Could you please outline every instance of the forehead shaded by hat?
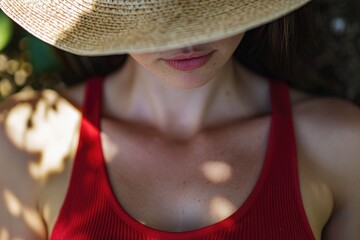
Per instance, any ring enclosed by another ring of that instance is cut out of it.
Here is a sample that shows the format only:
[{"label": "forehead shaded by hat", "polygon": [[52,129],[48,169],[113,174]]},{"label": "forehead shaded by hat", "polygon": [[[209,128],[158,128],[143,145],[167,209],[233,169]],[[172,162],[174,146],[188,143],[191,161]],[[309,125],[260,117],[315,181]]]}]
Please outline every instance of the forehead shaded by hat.
[{"label": "forehead shaded by hat", "polygon": [[1,0],[1,9],[31,33],[43,40],[55,46],[73,53],[84,55],[104,55],[131,52],[141,52],[165,50],[222,39],[237,34],[275,19],[305,4],[308,0],[228,0],[224,1],[212,0],[120,0],[50,0],[37,1],[29,0],[23,1]]}]

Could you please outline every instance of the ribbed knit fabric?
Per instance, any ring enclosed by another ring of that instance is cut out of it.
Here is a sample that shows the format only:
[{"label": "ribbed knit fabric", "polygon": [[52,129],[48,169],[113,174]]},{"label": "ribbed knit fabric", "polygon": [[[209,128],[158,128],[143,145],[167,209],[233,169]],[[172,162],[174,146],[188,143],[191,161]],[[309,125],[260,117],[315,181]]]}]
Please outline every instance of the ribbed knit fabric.
[{"label": "ribbed knit fabric", "polygon": [[100,130],[102,83],[102,78],[94,78],[87,83],[79,143],[67,194],[50,239],[80,240],[99,239],[110,240],[114,239],[131,240],[228,240],[236,239],[249,240],[315,240],[303,207],[299,185],[296,152],[291,110],[288,88],[284,83],[275,80],[270,81],[270,90],[272,109],[272,117],[267,150],[261,173],[253,190],[245,202],[234,214],[222,221],[206,227],[191,231],[177,233],[161,231],[145,226],[127,214],[116,199],[109,183],[100,140]]}]

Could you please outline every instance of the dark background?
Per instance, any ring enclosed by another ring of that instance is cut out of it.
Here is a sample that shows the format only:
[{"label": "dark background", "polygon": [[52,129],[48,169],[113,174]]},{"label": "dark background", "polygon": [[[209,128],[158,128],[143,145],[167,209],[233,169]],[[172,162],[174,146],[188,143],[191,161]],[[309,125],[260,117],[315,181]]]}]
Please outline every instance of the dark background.
[{"label": "dark background", "polygon": [[[346,98],[360,105],[360,0],[314,0],[314,17],[313,21],[316,47],[309,54],[304,64],[305,73],[303,81],[298,81],[294,86],[309,92],[321,95],[331,95]],[[61,82],[60,72],[61,68],[56,57],[50,47],[30,35],[8,19],[5,15],[0,12],[0,101],[12,94],[27,88],[39,89],[52,87]]]}]

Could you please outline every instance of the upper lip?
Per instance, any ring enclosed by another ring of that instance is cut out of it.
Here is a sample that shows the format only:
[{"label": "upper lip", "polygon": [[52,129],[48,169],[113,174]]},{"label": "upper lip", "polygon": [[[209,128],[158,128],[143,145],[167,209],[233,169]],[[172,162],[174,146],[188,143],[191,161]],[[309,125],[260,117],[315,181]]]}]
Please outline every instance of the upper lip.
[{"label": "upper lip", "polygon": [[179,60],[186,60],[201,57],[211,54],[213,52],[209,52],[199,51],[197,52],[183,53],[177,54],[168,58],[164,58],[164,60],[168,61]]}]

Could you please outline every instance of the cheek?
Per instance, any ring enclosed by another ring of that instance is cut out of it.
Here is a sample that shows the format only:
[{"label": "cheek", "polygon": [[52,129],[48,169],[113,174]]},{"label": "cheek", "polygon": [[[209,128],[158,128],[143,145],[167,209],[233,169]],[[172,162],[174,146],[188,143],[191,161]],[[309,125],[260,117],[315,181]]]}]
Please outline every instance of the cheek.
[{"label": "cheek", "polygon": [[170,69],[166,68],[159,60],[159,55],[151,53],[147,53],[149,54],[129,54],[134,60],[136,63],[146,69],[153,74],[162,79],[166,77],[169,72],[171,72]]},{"label": "cheek", "polygon": [[215,42],[216,45],[224,54],[228,54],[232,55],[240,43],[244,36],[244,33],[242,33],[229,38],[228,38]]},{"label": "cheek", "polygon": [[131,57],[139,64],[147,68],[151,66],[152,60],[152,58],[150,54],[130,54]]}]

